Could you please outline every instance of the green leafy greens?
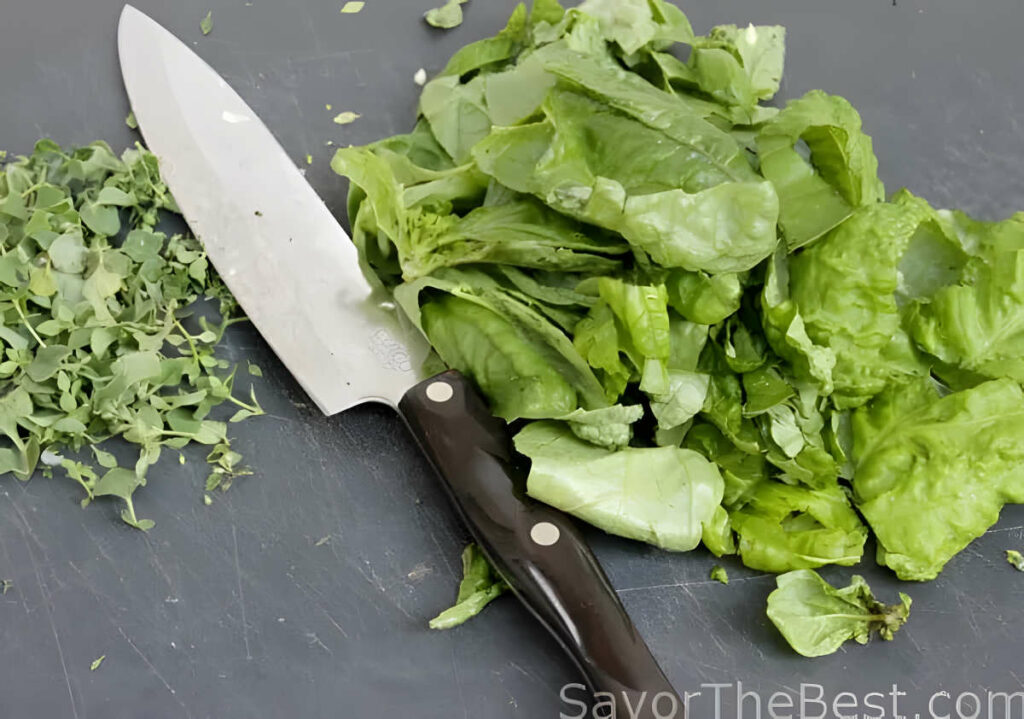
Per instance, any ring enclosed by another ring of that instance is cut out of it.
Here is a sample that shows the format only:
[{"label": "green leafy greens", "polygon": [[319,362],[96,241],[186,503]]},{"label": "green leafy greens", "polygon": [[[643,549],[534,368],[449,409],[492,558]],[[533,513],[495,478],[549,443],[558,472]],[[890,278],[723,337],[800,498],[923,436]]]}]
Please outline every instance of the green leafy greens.
[{"label": "green leafy greens", "polygon": [[900,604],[886,605],[876,600],[864,578],[855,574],[850,585],[840,589],[834,588],[812,570],[798,570],[777,576],[777,588],[768,597],[768,616],[793,648],[804,657],[815,657],[834,653],[845,641],[852,640],[865,645],[874,632],[884,640],[892,640],[894,635],[906,622],[910,614],[911,598],[900,592]]},{"label": "green leafy greens", "polygon": [[[234,476],[248,473],[227,437],[228,421],[213,418],[213,409],[225,402],[235,405],[232,423],[263,412],[253,395],[247,402],[235,396],[236,371],[214,351],[228,326],[242,320],[233,299],[210,267],[205,253],[195,238],[176,234],[169,237],[157,227],[163,213],[178,210],[160,176],[155,156],[142,149],[129,149],[119,158],[103,142],[67,151],[48,140],[41,140],[31,156],[15,159],[0,170],[0,397],[1,471],[27,480],[41,462],[47,475],[57,469],[80,485],[85,494],[83,506],[98,497],[118,497],[124,504],[121,519],[139,529],[150,529],[153,521],[138,517],[132,497],[165,450],[180,450],[192,442],[209,446],[210,475],[206,489],[227,488]],[[137,457],[124,468],[104,441],[116,436],[137,447]],[[197,312],[202,295],[219,300],[220,318],[214,321]]]},{"label": "green leafy greens", "polygon": [[[529,494],[610,532],[681,552],[703,543],[715,555],[736,554],[751,568],[785,574],[771,609],[798,650],[821,654],[879,627],[889,637],[907,613],[875,604],[862,581],[835,591],[809,571],[825,565],[857,565],[873,530],[880,561],[905,579],[930,580],[957,553],[992,526],[1005,502],[1024,502],[1024,392],[1024,214],[993,224],[934,207],[903,189],[886,198],[872,143],[856,110],[844,99],[815,90],[778,108],[769,106],[782,81],[785,34],[783,27],[722,25],[698,36],[681,10],[664,0],[587,0],[568,10],[553,0],[537,0],[530,9],[520,4],[499,34],[467,45],[423,89],[413,131],[337,152],[331,166],[351,181],[347,210],[363,268],[372,281],[383,285],[427,336],[441,361],[475,379],[495,414],[510,422],[518,452],[530,461]],[[828,607],[849,604],[834,623]]]},{"label": "green leafy greens", "polygon": [[463,574],[455,604],[429,622],[430,628],[439,630],[452,628],[467,621],[481,612],[485,606],[502,594],[508,587],[503,580],[498,577],[477,545],[471,543],[465,549],[462,555]]}]

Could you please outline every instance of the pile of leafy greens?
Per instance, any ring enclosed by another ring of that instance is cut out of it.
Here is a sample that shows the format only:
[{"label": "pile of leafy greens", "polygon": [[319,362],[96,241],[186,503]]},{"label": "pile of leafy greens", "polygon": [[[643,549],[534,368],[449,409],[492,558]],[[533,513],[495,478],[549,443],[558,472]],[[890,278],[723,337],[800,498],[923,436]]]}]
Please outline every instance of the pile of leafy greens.
[{"label": "pile of leafy greens", "polygon": [[[247,473],[227,437],[227,422],[210,418],[211,409],[227,401],[235,406],[230,422],[263,413],[254,397],[247,402],[233,396],[236,371],[214,352],[228,325],[241,320],[233,299],[210,267],[202,247],[193,237],[177,234],[170,237],[158,229],[164,213],[178,210],[160,176],[156,156],[141,148],[127,150],[120,158],[101,142],[68,151],[49,140],[41,140],[32,154],[0,167],[0,429],[0,471],[28,480],[40,463],[49,475],[56,469],[79,484],[85,495],[83,506],[98,497],[111,496],[123,500],[122,520],[139,529],[150,529],[154,522],[137,517],[132,496],[166,448],[180,450],[190,443],[208,445],[211,470],[205,489],[226,488],[235,475]],[[111,446],[100,444],[115,436],[138,448],[133,465],[120,467]],[[219,301],[219,320],[198,314],[196,301],[205,296]]]},{"label": "pile of leafy greens", "polygon": [[680,9],[662,0],[588,0],[567,11],[554,0],[536,0],[531,10],[519,5],[501,33],[462,48],[422,90],[417,126],[409,133],[338,151],[331,166],[352,181],[348,207],[354,240],[370,279],[387,287],[428,338],[442,361],[470,376],[514,431],[517,450],[532,460],[528,493],[606,531],[681,552],[703,544],[716,555],[736,554],[751,568],[779,573],[860,562],[870,530],[878,537],[878,560],[906,580],[927,580],[997,520],[1002,504],[1024,498],[1024,214],[993,224],[934,208],[905,190],[886,199],[871,141],[847,100],[815,90],[779,109],[764,105],[778,90],[783,68],[784,28],[720,26],[699,37]]}]

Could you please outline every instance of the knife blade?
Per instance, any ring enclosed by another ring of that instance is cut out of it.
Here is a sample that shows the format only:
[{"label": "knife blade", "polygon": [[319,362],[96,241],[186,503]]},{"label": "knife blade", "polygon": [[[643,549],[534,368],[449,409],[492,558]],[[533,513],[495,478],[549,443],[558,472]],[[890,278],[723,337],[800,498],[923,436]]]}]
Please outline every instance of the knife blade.
[{"label": "knife blade", "polygon": [[161,172],[192,231],[203,244],[214,266],[260,333],[322,411],[330,415],[368,400],[396,404],[405,391],[422,379],[418,371],[429,348],[423,338],[395,307],[382,287],[372,287],[360,269],[352,241],[274,137],[238,94],[191,50],[146,15],[127,5],[120,18],[118,37],[122,73],[135,115],[148,147],[161,160]]},{"label": "knife blade", "polygon": [[575,524],[563,513],[526,497],[523,469],[515,463],[504,422],[493,417],[472,382],[455,370],[424,380],[418,370],[429,346],[384,292],[361,273],[355,246],[261,120],[213,69],[158,23],[127,5],[119,21],[118,44],[123,78],[139,127],[187,221],[231,291],[278,356],[324,412],[329,415],[365,401],[387,402],[398,408],[483,552],[529,610],[547,627],[575,661],[593,690],[610,693],[623,715],[654,718],[654,698],[661,694],[682,705]]}]

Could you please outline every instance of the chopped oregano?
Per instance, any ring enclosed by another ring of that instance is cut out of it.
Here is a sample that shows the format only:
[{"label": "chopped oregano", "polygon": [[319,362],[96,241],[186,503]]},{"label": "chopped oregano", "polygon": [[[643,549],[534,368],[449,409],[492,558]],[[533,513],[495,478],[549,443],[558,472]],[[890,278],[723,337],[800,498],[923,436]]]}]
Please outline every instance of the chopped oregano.
[{"label": "chopped oregano", "polygon": [[[211,474],[206,486],[226,489],[233,477],[249,473],[227,439],[228,424],[263,413],[250,388],[248,401],[235,396],[236,370],[215,351],[228,325],[244,320],[229,292],[214,272],[200,243],[189,235],[168,235],[156,228],[163,213],[179,211],[159,173],[156,157],[139,146],[117,157],[104,142],[66,151],[50,140],[40,140],[31,156],[18,158],[0,170],[0,432],[8,445],[0,448],[0,471],[28,480],[41,462],[43,475],[51,476],[57,467],[84,491],[83,507],[98,497],[111,496],[123,501],[122,520],[146,531],[154,522],[137,516],[132,498],[165,448],[180,449],[191,443],[208,445]],[[123,467],[102,442],[116,436],[137,447],[136,461]],[[219,301],[219,319],[210,319],[198,312],[196,301],[205,296]],[[236,406],[228,421],[211,418],[214,408],[225,403]]]}]

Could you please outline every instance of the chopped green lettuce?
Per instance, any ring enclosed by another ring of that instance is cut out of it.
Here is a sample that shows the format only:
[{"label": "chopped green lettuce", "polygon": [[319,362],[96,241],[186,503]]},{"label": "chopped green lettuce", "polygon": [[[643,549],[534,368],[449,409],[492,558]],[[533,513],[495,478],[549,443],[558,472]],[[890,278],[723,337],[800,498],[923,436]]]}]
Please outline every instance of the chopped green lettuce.
[{"label": "chopped green lettuce", "polygon": [[453,628],[467,621],[478,614],[491,602],[507,590],[508,586],[495,572],[480,549],[476,544],[470,544],[464,550],[462,556],[463,578],[460,584],[455,604],[430,621],[429,625],[431,629],[441,630]]},{"label": "chopped green lettuce", "polygon": [[1005,502],[1024,503],[1024,393],[1015,381],[1000,378],[941,398],[928,379],[891,389],[853,415],[855,471],[853,485],[856,505],[878,538],[878,562],[892,568],[901,578],[920,581],[934,578],[953,556],[995,523]]},{"label": "chopped green lettuce", "polygon": [[723,481],[715,465],[694,451],[672,447],[650,448],[627,448],[612,452],[579,439],[560,422],[544,421],[529,424],[515,436],[516,449],[532,460],[526,489],[531,496],[588,522],[612,534],[643,541],[674,551],[689,551],[699,544],[706,527],[711,525],[722,499]]},{"label": "chopped green lettuce", "polygon": [[864,645],[875,632],[884,640],[892,640],[895,633],[908,621],[912,598],[900,592],[900,604],[886,605],[876,600],[864,578],[855,574],[850,585],[840,589],[834,588],[812,570],[797,570],[777,577],[777,588],[769,595],[767,613],[769,618],[796,652],[807,657],[825,656],[836,651],[849,639]]}]

